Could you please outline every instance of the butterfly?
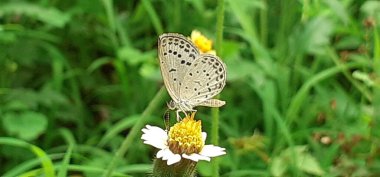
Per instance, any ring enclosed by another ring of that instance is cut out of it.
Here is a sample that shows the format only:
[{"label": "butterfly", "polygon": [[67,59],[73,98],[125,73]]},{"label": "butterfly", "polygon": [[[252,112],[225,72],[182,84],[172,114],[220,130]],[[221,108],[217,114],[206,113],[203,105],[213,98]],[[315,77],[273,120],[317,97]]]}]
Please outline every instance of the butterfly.
[{"label": "butterfly", "polygon": [[175,33],[166,33],[159,36],[158,43],[158,53],[161,73],[167,90],[172,99],[168,104],[169,109],[176,110],[178,120],[180,119],[179,112],[183,112],[186,116],[188,112],[195,112],[194,107],[198,106],[217,107],[223,106],[226,102],[216,99],[211,99],[221,92],[226,83],[226,66],[218,56],[210,54],[201,54],[197,47],[188,39],[183,35]]}]

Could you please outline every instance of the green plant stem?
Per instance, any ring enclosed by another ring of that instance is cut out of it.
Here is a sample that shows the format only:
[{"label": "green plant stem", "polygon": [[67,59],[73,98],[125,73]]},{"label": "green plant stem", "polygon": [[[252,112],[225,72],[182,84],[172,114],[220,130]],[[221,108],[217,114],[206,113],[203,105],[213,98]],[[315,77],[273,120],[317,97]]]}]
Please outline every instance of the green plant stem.
[{"label": "green plant stem", "polygon": [[[265,9],[260,9],[260,30],[261,42],[263,46],[267,46],[268,36],[268,12],[267,8],[263,8]],[[267,0],[263,0],[263,2],[267,7]]]},{"label": "green plant stem", "polygon": [[112,33],[110,37],[111,37],[111,41],[114,48],[117,49],[119,45],[117,38],[116,31],[116,22],[114,14],[113,4],[113,0],[102,0],[104,7],[106,11],[107,18],[109,27],[110,28]]},{"label": "green plant stem", "polygon": [[[348,70],[342,70],[342,72],[347,79],[351,82],[353,86],[357,88],[364,96],[368,101],[372,101],[372,97],[369,91],[362,85],[356,80],[352,77],[351,72],[350,74]],[[343,65],[339,60],[339,58],[335,51],[333,49],[329,48],[327,48],[327,52],[332,60],[333,60],[337,67],[338,65],[339,67]]]},{"label": "green plant stem", "polygon": [[157,34],[162,34],[163,32],[163,28],[158,16],[155,10],[154,10],[153,6],[149,0],[142,0],[143,5],[147,12],[149,17],[150,17]]},{"label": "green plant stem", "polygon": [[123,158],[128,149],[134,144],[135,143],[133,143],[136,137],[142,128],[145,122],[145,118],[152,114],[152,113],[155,109],[161,105],[161,101],[164,100],[165,93],[165,89],[166,88],[162,87],[161,88],[150,102],[149,104],[142,114],[142,118],[137,121],[127,136],[124,140],[114,156],[103,176],[108,177],[110,177],[113,172],[113,170],[115,167],[117,161]]},{"label": "green plant stem", "polygon": [[[224,0],[218,0],[217,12],[216,31],[216,43],[215,47],[217,55],[221,55],[222,51],[223,32],[224,14]],[[218,145],[219,137],[219,121],[220,117],[219,112],[219,108],[213,108],[212,111],[212,123],[211,138],[212,144],[217,145]],[[217,159],[212,160],[212,176],[215,177],[219,176],[219,163]]]},{"label": "green plant stem", "polygon": [[[117,33],[118,31],[117,26],[117,21],[115,17],[115,12],[113,6],[113,0],[102,0],[106,12],[108,23],[111,33],[109,36],[114,49],[115,56],[117,56],[117,52],[120,47],[120,41],[124,41],[121,37],[119,41],[119,39]],[[129,80],[127,76],[127,68],[124,62],[120,58],[116,57],[116,59],[113,63],[117,73],[120,80],[123,96],[125,101],[124,104],[128,104],[129,97],[131,90],[130,92]],[[127,107],[130,108],[132,107]]]},{"label": "green plant stem", "polygon": [[[373,55],[374,57],[373,68],[378,80],[375,83],[373,94],[373,102],[374,112],[373,127],[379,127],[380,119],[380,109],[378,109],[380,106],[380,58],[380,35],[378,30],[378,26],[374,26],[374,32],[373,30],[374,36],[374,45],[373,43],[374,48]],[[379,137],[380,135],[380,130],[377,128],[373,128],[374,133],[372,133],[374,137]],[[373,149],[376,149],[377,146],[378,148],[378,144],[373,143]]]}]

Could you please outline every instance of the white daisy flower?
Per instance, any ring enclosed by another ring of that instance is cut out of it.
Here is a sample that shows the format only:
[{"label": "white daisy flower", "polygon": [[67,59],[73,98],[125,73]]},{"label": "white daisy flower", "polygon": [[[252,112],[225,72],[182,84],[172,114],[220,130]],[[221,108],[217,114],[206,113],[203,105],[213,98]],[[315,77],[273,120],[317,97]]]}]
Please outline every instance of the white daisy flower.
[{"label": "white daisy flower", "polygon": [[171,165],[181,161],[182,158],[191,160],[195,162],[202,160],[210,161],[212,156],[214,157],[226,154],[225,149],[217,146],[211,145],[205,145],[205,141],[207,136],[206,132],[201,132],[201,120],[195,121],[194,118],[195,112],[191,116],[185,117],[182,121],[177,123],[169,129],[169,133],[159,127],[147,125],[142,129],[143,133],[141,139],[143,139],[145,144],[148,144],[157,148],[160,149],[157,153],[157,158],[161,158],[167,161],[167,165]]}]

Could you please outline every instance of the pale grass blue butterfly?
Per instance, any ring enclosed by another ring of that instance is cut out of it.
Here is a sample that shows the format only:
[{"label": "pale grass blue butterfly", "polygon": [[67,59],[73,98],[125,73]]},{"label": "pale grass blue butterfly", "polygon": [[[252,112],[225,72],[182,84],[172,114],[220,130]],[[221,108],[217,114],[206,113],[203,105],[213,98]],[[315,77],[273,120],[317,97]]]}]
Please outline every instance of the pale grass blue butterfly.
[{"label": "pale grass blue butterfly", "polygon": [[178,112],[183,112],[186,116],[188,112],[193,112],[195,106],[222,107],[226,102],[212,98],[221,92],[226,83],[226,66],[216,55],[208,54],[201,54],[196,46],[188,39],[181,34],[173,33],[167,33],[159,36],[158,43],[158,51],[161,73],[167,90],[172,99],[168,104],[169,109],[176,110],[178,121],[180,117]]}]

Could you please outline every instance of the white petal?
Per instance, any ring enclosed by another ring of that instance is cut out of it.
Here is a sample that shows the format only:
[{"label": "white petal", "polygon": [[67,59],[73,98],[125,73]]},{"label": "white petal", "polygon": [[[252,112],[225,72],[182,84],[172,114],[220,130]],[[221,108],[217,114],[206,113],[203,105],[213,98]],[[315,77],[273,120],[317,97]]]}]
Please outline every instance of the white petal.
[{"label": "white petal", "polygon": [[167,138],[167,134],[164,130],[159,127],[155,126],[146,125],[146,127],[141,130],[145,133],[142,135],[145,135],[149,137],[153,137],[152,136],[155,138],[159,137],[164,138],[168,139]]},{"label": "white petal", "polygon": [[166,144],[166,142],[168,137],[166,132],[162,129],[158,127],[154,126],[146,125],[146,127],[141,130],[144,132],[142,136],[141,135],[141,139],[143,139],[145,144],[148,144],[160,149],[163,149],[167,147]]},{"label": "white petal", "polygon": [[170,157],[167,161],[167,165],[171,165],[180,161],[181,160],[181,156],[178,154],[172,154],[174,155]]},{"label": "white petal", "polygon": [[144,144],[147,144],[155,147],[159,149],[162,149],[167,148],[166,144],[165,143],[167,142],[159,141],[144,141]]},{"label": "white petal", "polygon": [[207,133],[206,132],[202,132],[202,136],[203,144],[205,142],[207,137]]},{"label": "white petal", "polygon": [[162,158],[166,149],[162,149],[158,151],[156,155],[157,158]]},{"label": "white petal", "polygon": [[171,165],[180,161],[181,160],[181,156],[179,154],[175,154],[170,151],[170,149],[166,148],[167,149],[163,149],[159,151],[158,152],[156,156],[158,158],[162,158],[162,160],[167,160],[167,165]]},{"label": "white petal", "polygon": [[194,153],[190,155],[184,154],[182,154],[182,157],[188,159],[192,160],[196,162],[198,162],[200,160],[204,160],[209,161],[211,160],[210,157],[203,156],[195,153]]},{"label": "white petal", "polygon": [[217,147],[219,146],[209,145],[205,145],[202,150],[199,154],[205,156],[210,157],[214,157],[226,154],[225,149],[226,148]]},{"label": "white petal", "polygon": [[174,155],[170,150],[171,149],[166,148],[168,149],[164,149],[162,159],[164,160],[168,160],[170,157]]}]

